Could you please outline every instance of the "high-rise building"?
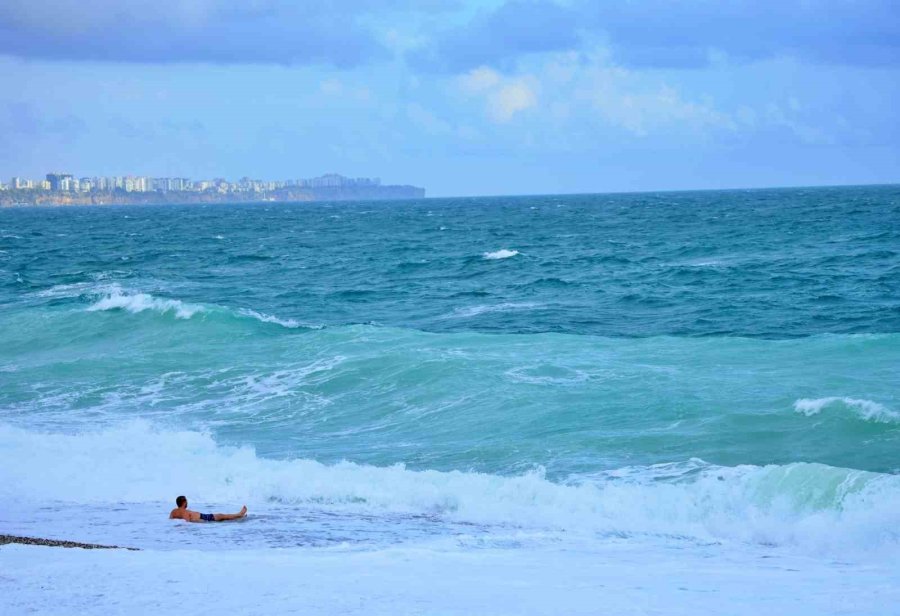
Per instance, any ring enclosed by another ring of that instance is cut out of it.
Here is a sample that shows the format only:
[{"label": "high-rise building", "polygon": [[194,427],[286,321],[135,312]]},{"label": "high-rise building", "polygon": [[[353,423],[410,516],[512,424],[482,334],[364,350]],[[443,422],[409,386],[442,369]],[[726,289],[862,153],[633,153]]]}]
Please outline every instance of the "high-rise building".
[{"label": "high-rise building", "polygon": [[[71,190],[68,187],[73,177],[71,174],[55,173],[48,173],[45,178],[50,182],[51,190],[57,191],[66,190]],[[64,189],[64,182],[67,187]]]},{"label": "high-rise building", "polygon": [[331,173],[309,180],[309,186],[314,188],[331,187],[338,187],[343,185],[344,178],[337,174]]}]

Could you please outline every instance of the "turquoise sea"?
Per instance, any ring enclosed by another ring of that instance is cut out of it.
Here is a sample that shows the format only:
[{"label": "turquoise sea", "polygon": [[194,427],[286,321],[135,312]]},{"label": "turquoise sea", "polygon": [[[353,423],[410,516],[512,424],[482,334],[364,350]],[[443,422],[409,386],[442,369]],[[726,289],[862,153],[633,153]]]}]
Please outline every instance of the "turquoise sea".
[{"label": "turquoise sea", "polygon": [[[0,211],[0,500],[0,532],[124,544],[159,550],[188,547],[202,551],[281,548],[375,550],[389,546],[436,545],[463,551],[496,548],[524,555],[550,545],[638,545],[653,550],[733,550],[888,563],[900,549],[900,186],[598,195],[439,199],[399,202],[131,207],[10,208]],[[182,492],[199,508],[229,511],[246,502],[254,516],[209,534],[161,522]]]}]

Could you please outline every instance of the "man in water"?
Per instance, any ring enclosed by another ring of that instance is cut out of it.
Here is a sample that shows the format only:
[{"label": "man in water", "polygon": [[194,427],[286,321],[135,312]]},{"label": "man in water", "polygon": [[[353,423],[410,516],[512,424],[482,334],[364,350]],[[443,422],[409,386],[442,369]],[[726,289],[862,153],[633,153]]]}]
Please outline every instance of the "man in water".
[{"label": "man in water", "polygon": [[247,511],[246,506],[243,506],[240,512],[232,514],[214,513],[204,514],[194,511],[188,509],[188,502],[186,497],[182,495],[176,498],[176,503],[177,507],[171,511],[169,519],[181,519],[190,522],[206,522],[232,520],[244,517]]}]

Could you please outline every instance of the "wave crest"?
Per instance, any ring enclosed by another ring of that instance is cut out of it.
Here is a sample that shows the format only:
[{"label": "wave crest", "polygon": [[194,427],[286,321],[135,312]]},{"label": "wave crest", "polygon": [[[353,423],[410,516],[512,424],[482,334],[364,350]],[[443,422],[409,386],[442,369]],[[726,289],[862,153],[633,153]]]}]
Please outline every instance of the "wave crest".
[{"label": "wave crest", "polygon": [[305,328],[310,329],[319,329],[319,326],[305,325],[294,319],[283,319],[250,309],[239,309],[238,314],[257,320],[263,323],[269,323],[276,324],[289,329]]},{"label": "wave crest", "polygon": [[900,423],[900,413],[896,412],[877,402],[871,400],[832,396],[815,399],[800,399],[794,402],[794,408],[796,412],[809,416],[817,415],[829,407],[841,407],[849,410],[862,420],[879,423]]},{"label": "wave crest", "polygon": [[132,313],[139,313],[149,310],[162,314],[172,313],[178,319],[189,319],[196,314],[208,311],[204,306],[182,302],[181,300],[160,298],[144,293],[129,293],[119,289],[115,289],[86,309],[90,311],[125,310]]},{"label": "wave crest", "polygon": [[505,249],[501,249],[496,251],[490,252],[485,252],[482,257],[487,260],[496,260],[509,258],[520,254],[517,250]]},{"label": "wave crest", "polygon": [[144,421],[76,435],[34,433],[0,424],[0,439],[5,445],[0,457],[0,496],[25,502],[166,503],[177,493],[187,493],[200,502],[274,501],[305,507],[377,513],[410,513],[443,516],[449,520],[512,527],[596,533],[660,535],[807,547],[815,551],[851,547],[865,549],[900,544],[896,513],[900,507],[900,477],[807,463],[765,466],[718,467],[699,461],[625,469],[572,478],[563,484],[548,480],[540,468],[515,477],[461,471],[409,470],[402,465],[380,467],[344,462],[329,466],[309,459],[276,460],[257,457],[253,448],[220,446],[209,435],[196,432],[159,430]]},{"label": "wave crest", "polygon": [[146,293],[122,289],[119,285],[91,286],[87,282],[73,285],[67,285],[49,290],[47,297],[55,297],[66,292],[67,296],[93,295],[94,301],[86,310],[90,312],[122,310],[135,314],[150,311],[162,315],[172,315],[178,319],[190,319],[196,315],[212,315],[217,314],[235,318],[247,318],[266,324],[273,324],[288,329],[322,329],[321,325],[309,324],[290,318],[283,318],[246,308],[236,309],[185,302],[177,299],[159,297]]}]

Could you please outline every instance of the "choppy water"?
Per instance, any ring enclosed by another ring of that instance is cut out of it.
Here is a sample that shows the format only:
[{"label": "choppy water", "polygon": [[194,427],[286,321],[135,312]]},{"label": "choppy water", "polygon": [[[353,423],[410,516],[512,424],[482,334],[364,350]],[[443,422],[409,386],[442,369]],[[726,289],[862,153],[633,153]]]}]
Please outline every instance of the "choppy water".
[{"label": "choppy water", "polygon": [[[814,553],[894,549],[900,536],[900,187],[887,187],[441,200],[395,203],[13,209],[0,211],[0,497],[13,504],[0,513],[0,530],[157,546],[382,545],[455,537],[463,545],[527,546],[532,542],[633,537],[673,542],[784,546]],[[198,508],[224,510],[246,501],[257,517],[207,533],[159,522],[176,493],[187,493]]]}]

